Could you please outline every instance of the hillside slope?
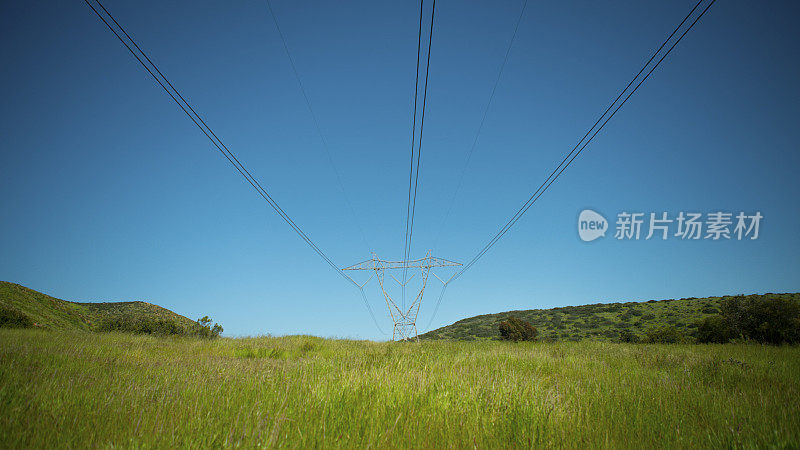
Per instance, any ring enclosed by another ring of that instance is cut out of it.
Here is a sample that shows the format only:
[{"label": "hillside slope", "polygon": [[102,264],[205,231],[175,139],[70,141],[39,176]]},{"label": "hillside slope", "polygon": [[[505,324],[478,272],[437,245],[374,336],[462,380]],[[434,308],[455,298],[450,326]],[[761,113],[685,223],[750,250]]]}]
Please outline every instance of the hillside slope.
[{"label": "hillside slope", "polygon": [[140,318],[169,319],[184,327],[188,327],[195,322],[187,318],[160,306],[141,301],[125,302],[83,303],[67,301],[55,298],[14,283],[0,281],[0,305],[12,308],[26,315],[39,327],[53,329],[66,329],[89,330],[97,323],[104,319],[117,318]]},{"label": "hillside slope", "polygon": [[[532,310],[512,311],[471,317],[420,335],[420,339],[454,339],[459,340],[500,339],[498,324],[510,316],[514,316],[530,322],[538,329],[540,338],[546,340],[569,340],[576,341],[585,339],[611,341],[618,339],[619,332],[625,328],[641,336],[648,329],[666,325],[673,325],[686,336],[695,336],[697,328],[696,323],[705,317],[717,314],[722,297],[710,297],[706,298],[686,298],[674,300],[652,300],[644,302],[613,303],[563,307],[544,310],[540,309]],[[754,297],[778,297],[800,299],[800,294],[763,294]]]}]

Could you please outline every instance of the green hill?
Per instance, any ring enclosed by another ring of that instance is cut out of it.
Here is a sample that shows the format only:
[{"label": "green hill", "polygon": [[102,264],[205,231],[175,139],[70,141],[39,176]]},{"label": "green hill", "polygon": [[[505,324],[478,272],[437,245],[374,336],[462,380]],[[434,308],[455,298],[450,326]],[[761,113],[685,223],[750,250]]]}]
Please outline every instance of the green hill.
[{"label": "green hill", "polygon": [[0,307],[7,311],[11,310],[22,314],[30,319],[35,327],[51,329],[66,329],[91,330],[93,326],[106,319],[141,319],[145,318],[156,319],[168,319],[187,329],[194,325],[194,321],[165,308],[142,301],[123,302],[87,303],[72,302],[55,298],[17,284],[0,281]]},{"label": "green hill", "polygon": [[[706,298],[690,298],[636,302],[601,304],[595,304],[544,309],[513,311],[471,317],[420,335],[420,339],[453,339],[457,340],[500,339],[499,323],[512,315],[532,323],[538,330],[540,338],[546,340],[566,340],[577,341],[586,339],[593,340],[612,341],[617,339],[621,331],[627,329],[640,336],[648,330],[666,325],[674,326],[684,335],[691,337],[696,335],[698,321],[708,316],[719,314],[719,304],[724,297],[710,297]],[[747,297],[789,298],[800,301],[800,294],[766,294]]]}]

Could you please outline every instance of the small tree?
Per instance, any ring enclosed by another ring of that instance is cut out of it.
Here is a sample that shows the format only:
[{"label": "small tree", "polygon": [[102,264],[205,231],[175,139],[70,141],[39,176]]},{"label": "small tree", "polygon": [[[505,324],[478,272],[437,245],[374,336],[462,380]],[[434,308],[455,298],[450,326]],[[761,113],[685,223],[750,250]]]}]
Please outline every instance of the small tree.
[{"label": "small tree", "polygon": [[505,321],[500,322],[499,327],[500,334],[502,339],[518,342],[519,341],[535,341],[538,334],[538,330],[528,322],[512,316]]},{"label": "small tree", "polygon": [[212,320],[207,315],[197,320],[197,330],[196,334],[201,337],[211,338],[215,338],[219,336],[223,331],[223,327],[217,323],[211,326]]}]

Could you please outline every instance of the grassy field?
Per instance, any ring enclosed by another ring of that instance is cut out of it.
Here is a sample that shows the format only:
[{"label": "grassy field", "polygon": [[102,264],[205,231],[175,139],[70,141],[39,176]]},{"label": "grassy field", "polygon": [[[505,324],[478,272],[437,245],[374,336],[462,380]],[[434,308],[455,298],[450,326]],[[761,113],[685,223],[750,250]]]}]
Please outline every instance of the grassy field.
[{"label": "grassy field", "polygon": [[[664,326],[674,326],[680,334],[691,340],[696,336],[698,322],[704,318],[718,314],[720,303],[724,297],[705,297],[618,303],[594,304],[543,309],[512,311],[471,317],[421,335],[421,339],[450,339],[465,340],[500,339],[498,324],[512,315],[529,322],[538,329],[540,338],[544,340],[555,341],[567,340],[572,341],[588,340],[617,341],[622,330],[627,330],[641,337],[649,330]],[[800,294],[796,293],[753,295],[747,297],[774,299],[778,298],[800,300]]]},{"label": "grassy field", "polygon": [[381,343],[297,337],[206,340],[32,329],[0,330],[0,444],[1,448],[54,447],[278,447],[301,448],[338,447],[462,448],[535,447],[579,448],[596,447],[667,448],[799,448],[800,440],[800,348],[747,345],[642,345],[601,342],[510,343],[491,341],[461,342]]}]

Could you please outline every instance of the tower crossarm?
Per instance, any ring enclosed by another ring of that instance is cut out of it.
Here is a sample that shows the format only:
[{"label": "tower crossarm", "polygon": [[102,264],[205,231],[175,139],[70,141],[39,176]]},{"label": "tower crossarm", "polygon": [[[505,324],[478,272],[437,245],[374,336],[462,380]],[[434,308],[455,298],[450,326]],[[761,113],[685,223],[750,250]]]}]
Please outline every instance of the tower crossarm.
[{"label": "tower crossarm", "polygon": [[344,268],[341,270],[394,270],[406,268],[423,268],[446,267],[454,267],[461,266],[463,264],[438,257],[428,256],[427,257],[405,261],[395,261],[379,259],[374,257],[356,264]]}]

